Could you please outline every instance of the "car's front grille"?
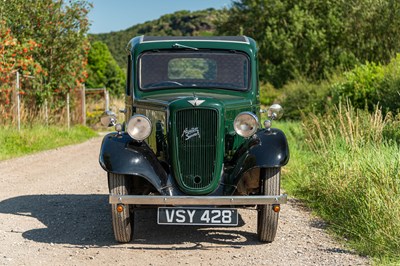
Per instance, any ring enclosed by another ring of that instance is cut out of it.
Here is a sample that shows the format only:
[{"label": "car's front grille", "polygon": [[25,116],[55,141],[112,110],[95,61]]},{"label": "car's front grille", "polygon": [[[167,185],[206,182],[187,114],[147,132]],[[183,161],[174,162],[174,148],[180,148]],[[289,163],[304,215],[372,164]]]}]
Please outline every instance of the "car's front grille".
[{"label": "car's front grille", "polygon": [[202,189],[208,187],[213,180],[215,167],[218,125],[218,114],[216,110],[212,109],[205,109],[196,108],[192,109],[187,109],[176,112],[176,127],[178,170],[182,183],[189,189]]}]

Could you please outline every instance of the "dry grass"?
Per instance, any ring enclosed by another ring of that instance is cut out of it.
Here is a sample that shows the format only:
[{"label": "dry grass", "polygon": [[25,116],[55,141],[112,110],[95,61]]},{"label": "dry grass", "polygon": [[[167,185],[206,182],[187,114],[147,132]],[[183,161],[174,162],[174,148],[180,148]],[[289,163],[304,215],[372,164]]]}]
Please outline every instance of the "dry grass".
[{"label": "dry grass", "polygon": [[354,109],[348,102],[346,105],[340,105],[336,107],[330,112],[322,116],[311,114],[307,117],[303,116],[303,127],[305,128],[306,140],[307,142],[314,152],[320,153],[329,151],[330,143],[334,142],[339,138],[349,147],[355,149],[363,146],[367,144],[381,144],[384,139],[384,129],[392,120],[392,116],[390,113],[384,117],[380,108],[376,107],[373,113],[358,109]]},{"label": "dry grass", "polygon": [[[293,124],[289,124],[289,128],[284,130],[288,133],[291,150],[291,157],[284,183],[287,190],[297,196],[306,200],[314,210],[328,222],[332,230],[342,237],[347,239],[349,243],[361,253],[380,259],[398,260],[400,252],[400,150],[396,135],[400,130],[400,117],[394,117],[390,114],[384,117],[380,109],[376,108],[373,113],[354,109],[350,104],[336,108],[326,115],[320,116],[315,115],[303,116],[302,132],[300,134]],[[306,140],[306,146],[300,144]]]}]

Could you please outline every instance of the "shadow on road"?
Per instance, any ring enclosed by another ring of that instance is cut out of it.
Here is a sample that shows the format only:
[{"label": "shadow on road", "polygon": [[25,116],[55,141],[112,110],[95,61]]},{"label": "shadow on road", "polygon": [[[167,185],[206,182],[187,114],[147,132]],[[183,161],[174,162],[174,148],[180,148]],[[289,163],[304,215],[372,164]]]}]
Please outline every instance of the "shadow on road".
[{"label": "shadow on road", "polygon": [[109,245],[113,237],[112,231],[110,227],[110,222],[111,216],[108,211],[107,195],[28,195],[8,199],[0,202],[0,213],[10,214],[35,218],[41,222],[46,228],[31,229],[22,233],[24,238],[38,242],[65,244],[82,245],[94,244],[99,245]]},{"label": "shadow on road", "polygon": [[[32,229],[21,233],[24,238],[37,242],[75,245],[80,246],[89,245],[104,246],[117,245],[114,239],[109,205],[107,195],[26,195],[0,201],[0,213],[36,218],[47,228]],[[214,227],[186,226],[161,226],[157,224],[157,213],[155,209],[142,209],[135,211],[134,226],[134,239],[131,244],[144,249],[179,249],[168,245],[189,243],[193,243],[193,248],[199,248],[198,243],[226,244],[233,247],[238,246],[258,244],[256,233],[247,228],[248,232],[243,232],[237,227],[226,228]],[[239,228],[244,223],[239,214]],[[167,245],[162,247],[159,245]]]}]

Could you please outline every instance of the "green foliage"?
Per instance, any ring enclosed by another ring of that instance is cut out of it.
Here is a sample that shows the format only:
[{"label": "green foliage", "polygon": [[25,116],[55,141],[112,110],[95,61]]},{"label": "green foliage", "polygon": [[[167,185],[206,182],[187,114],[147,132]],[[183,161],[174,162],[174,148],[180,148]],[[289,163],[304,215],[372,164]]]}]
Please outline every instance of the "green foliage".
[{"label": "green foliage", "polygon": [[90,35],[91,42],[97,41],[101,41],[105,43],[121,68],[126,68],[126,55],[125,48],[127,44],[133,37],[141,35],[160,36],[208,36],[213,35],[215,28],[214,21],[219,16],[222,11],[211,9],[191,12],[189,11],[180,11],[162,16],[158,19],[133,26],[125,30],[115,32],[99,34],[94,34]]},{"label": "green foliage", "polygon": [[391,140],[397,143],[400,143],[400,113],[399,113],[395,116],[394,117],[390,111],[386,116],[385,118],[387,122],[383,130],[383,137],[388,140]]},{"label": "green foliage", "polygon": [[281,90],[278,90],[273,87],[272,84],[268,83],[261,83],[260,86],[260,101],[262,105],[272,105],[278,97],[282,94]]},{"label": "green foliage", "polygon": [[[64,101],[64,97],[67,92],[80,86],[86,76],[85,68],[88,45],[87,34],[89,27],[89,23],[87,17],[89,6],[88,2],[84,0],[64,2],[65,1],[44,0],[38,1],[9,0],[5,1],[0,1],[0,20],[5,20],[5,26],[9,28],[14,37],[21,43],[25,43],[30,40],[35,42],[38,47],[32,53],[33,60],[40,66],[40,70],[31,81],[35,89],[26,93],[35,96],[38,104],[42,104],[46,99],[61,97]],[[59,103],[55,102],[55,109]]]},{"label": "green foliage", "polygon": [[302,113],[308,114],[313,112],[318,113],[323,113],[332,106],[331,100],[328,96],[330,85],[329,81],[314,82],[310,82],[304,79],[299,79],[295,81],[292,81],[287,84],[281,89],[281,93],[275,101],[280,103],[284,109],[284,118],[291,120],[299,120]]},{"label": "green foliage", "polygon": [[96,130],[97,130],[98,124],[100,124],[101,118],[104,114],[104,111],[102,110],[95,110],[93,111],[87,111],[86,114],[86,124],[92,126],[90,127]]},{"label": "green foliage", "polygon": [[352,71],[345,73],[345,81],[340,83],[333,84],[331,88],[333,101],[337,103],[344,100],[349,99],[355,107],[360,108],[368,107],[366,109],[372,109],[377,103],[377,89],[382,80],[384,75],[383,70],[381,66],[374,63],[368,63],[364,65],[356,66]]},{"label": "green foliage", "polygon": [[400,42],[400,2],[395,0],[383,1],[360,0],[352,1],[333,1],[307,0],[303,1],[289,0],[238,0],[233,2],[232,8],[220,16],[217,25],[217,34],[232,35],[243,34],[254,38],[259,45],[260,69],[261,78],[279,88],[291,80],[301,76],[313,79],[322,79],[337,69],[347,69],[358,63],[367,61],[387,63],[397,50]]},{"label": "green foliage", "polygon": [[280,90],[280,94],[275,101],[280,103],[285,108],[285,118],[299,120],[302,112],[307,114],[311,112],[323,114],[333,106],[348,101],[356,108],[369,110],[371,113],[376,106],[381,106],[385,113],[392,112],[396,114],[400,112],[400,54],[393,58],[388,65],[383,65],[372,63],[368,63],[356,66],[353,70],[344,73],[340,75],[334,75],[323,81],[308,81],[304,79],[298,79],[287,84]]},{"label": "green foliage", "polygon": [[287,191],[304,200],[326,221],[331,229],[340,236],[347,239],[349,244],[362,254],[378,258],[386,257],[399,259],[400,249],[400,156],[399,143],[393,140],[394,135],[384,133],[388,128],[392,128],[391,132],[400,131],[400,119],[387,116],[383,117],[381,109],[377,109],[372,113],[362,110],[358,110],[348,105],[338,107],[321,116],[309,115],[304,117],[302,129],[299,124],[287,123],[283,125],[288,135],[292,155],[283,180],[284,186]]},{"label": "green foliage", "polygon": [[397,57],[393,58],[388,65],[384,66],[373,63],[367,63],[364,65],[357,66],[351,71],[344,74],[345,81],[333,83],[330,90],[333,102],[336,104],[347,99],[351,101],[354,106],[358,108],[366,108],[371,111],[377,105],[381,105],[385,111],[389,111],[398,112],[400,108],[400,55],[397,55]]},{"label": "green foliage", "polygon": [[94,131],[86,127],[77,125],[69,130],[65,128],[53,126],[49,127],[40,126],[36,126],[24,128],[19,132],[13,128],[0,128],[0,160],[2,160],[25,155],[44,150],[52,149],[58,147],[72,144],[82,142],[97,135]]},{"label": "green foliage", "polygon": [[88,78],[86,82],[86,87],[91,88],[100,88],[105,87],[114,95],[119,95],[123,93],[123,89],[125,84],[125,75],[112,56],[107,46],[103,42],[97,41],[92,43],[91,48],[88,55]]},{"label": "green foliage", "polygon": [[383,67],[383,71],[384,73],[383,78],[379,84],[377,91],[377,100],[382,107],[386,111],[390,111],[400,113],[400,54],[397,54],[397,56],[391,60],[389,64]]}]

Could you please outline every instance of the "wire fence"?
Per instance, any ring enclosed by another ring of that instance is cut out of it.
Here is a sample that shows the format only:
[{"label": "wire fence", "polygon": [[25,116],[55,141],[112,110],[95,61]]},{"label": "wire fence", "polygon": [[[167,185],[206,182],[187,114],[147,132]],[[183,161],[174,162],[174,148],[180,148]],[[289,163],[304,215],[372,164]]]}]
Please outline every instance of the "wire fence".
[{"label": "wire fence", "polygon": [[30,126],[35,124],[54,125],[64,126],[68,128],[76,124],[91,125],[98,122],[98,118],[102,112],[109,109],[109,94],[106,88],[87,89],[83,86],[78,89],[72,90],[68,93],[57,93],[43,100],[38,98],[32,85],[31,79],[35,77],[21,76],[17,71],[15,77],[9,84],[0,83],[0,125],[5,126],[13,127],[19,130],[23,127]]}]

